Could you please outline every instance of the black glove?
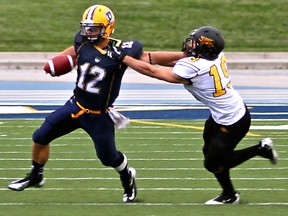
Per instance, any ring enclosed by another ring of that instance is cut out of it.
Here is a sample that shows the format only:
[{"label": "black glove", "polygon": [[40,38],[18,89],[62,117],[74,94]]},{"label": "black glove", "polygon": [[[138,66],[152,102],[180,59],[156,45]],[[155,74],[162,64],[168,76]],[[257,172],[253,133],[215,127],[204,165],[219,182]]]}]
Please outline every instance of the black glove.
[{"label": "black glove", "polygon": [[127,55],[124,49],[120,47],[118,47],[112,46],[112,47],[108,49],[106,55],[112,59],[116,60],[120,62],[122,62],[125,56]]}]

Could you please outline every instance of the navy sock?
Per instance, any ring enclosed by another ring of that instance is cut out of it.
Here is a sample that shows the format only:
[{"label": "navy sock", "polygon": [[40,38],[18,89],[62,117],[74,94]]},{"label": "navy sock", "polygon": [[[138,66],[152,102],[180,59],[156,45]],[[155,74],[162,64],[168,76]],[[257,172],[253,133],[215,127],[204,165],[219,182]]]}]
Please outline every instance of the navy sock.
[{"label": "navy sock", "polygon": [[118,172],[120,175],[121,176],[129,176],[129,172],[128,165],[126,165],[124,169]]},{"label": "navy sock", "polygon": [[44,169],[45,164],[38,164],[37,162],[33,161],[32,162],[32,173],[39,175],[43,175]]}]

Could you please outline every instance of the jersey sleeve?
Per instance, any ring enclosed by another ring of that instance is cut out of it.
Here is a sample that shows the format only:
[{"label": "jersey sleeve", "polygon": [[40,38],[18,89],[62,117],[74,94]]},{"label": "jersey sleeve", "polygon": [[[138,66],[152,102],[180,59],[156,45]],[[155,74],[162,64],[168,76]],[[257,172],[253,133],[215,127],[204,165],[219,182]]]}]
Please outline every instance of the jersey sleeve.
[{"label": "jersey sleeve", "polygon": [[194,65],[193,64],[191,60],[191,57],[187,57],[189,58],[185,58],[178,60],[173,68],[173,72],[179,76],[185,79],[191,79],[196,76],[199,69]]},{"label": "jersey sleeve", "polygon": [[128,41],[122,42],[121,47],[126,51],[127,55],[128,55],[139,60],[143,53],[143,43],[140,43],[142,42],[135,40],[131,40],[133,41]]}]

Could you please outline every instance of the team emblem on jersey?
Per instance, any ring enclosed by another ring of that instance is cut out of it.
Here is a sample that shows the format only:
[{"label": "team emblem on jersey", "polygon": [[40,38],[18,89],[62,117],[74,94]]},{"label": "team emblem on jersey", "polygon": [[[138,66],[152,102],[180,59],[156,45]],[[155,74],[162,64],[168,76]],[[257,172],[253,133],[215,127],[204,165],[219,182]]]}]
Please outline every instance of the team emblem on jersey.
[{"label": "team emblem on jersey", "polygon": [[204,44],[208,46],[209,47],[214,47],[213,43],[213,39],[208,38],[203,36],[201,36],[201,38],[199,40],[201,45],[205,45]]},{"label": "team emblem on jersey", "polygon": [[97,56],[96,58],[95,56],[95,62],[97,63],[101,61],[101,57]]}]

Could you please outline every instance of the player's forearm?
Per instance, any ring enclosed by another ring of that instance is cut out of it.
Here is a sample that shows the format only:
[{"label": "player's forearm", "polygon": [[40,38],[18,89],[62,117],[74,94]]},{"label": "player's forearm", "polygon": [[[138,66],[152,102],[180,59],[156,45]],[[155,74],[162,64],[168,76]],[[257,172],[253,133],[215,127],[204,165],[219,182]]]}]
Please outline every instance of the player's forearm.
[{"label": "player's forearm", "polygon": [[123,62],[131,68],[145,75],[153,77],[153,66],[143,61],[140,61],[131,57],[127,55],[123,60]]},{"label": "player's forearm", "polygon": [[183,52],[147,52],[145,57],[144,61],[149,63],[152,64],[158,64],[164,66],[172,66],[176,63],[174,62],[186,56]]},{"label": "player's forearm", "polygon": [[142,74],[161,80],[171,83],[183,83],[188,84],[188,81],[180,77],[173,73],[171,69],[167,67],[163,67],[159,66],[159,67],[146,63],[146,62],[135,59],[129,56],[125,56],[123,60],[123,62],[131,68],[137,71]]}]

